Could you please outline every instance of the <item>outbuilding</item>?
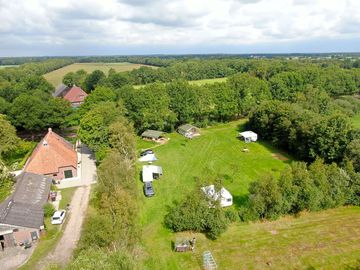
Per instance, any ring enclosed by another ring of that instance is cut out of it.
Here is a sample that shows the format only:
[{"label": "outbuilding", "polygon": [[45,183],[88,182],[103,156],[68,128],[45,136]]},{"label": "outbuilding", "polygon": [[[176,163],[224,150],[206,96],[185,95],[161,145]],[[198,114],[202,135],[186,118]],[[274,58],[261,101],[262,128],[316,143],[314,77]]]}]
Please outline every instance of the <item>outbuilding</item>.
[{"label": "outbuilding", "polygon": [[233,203],[233,198],[231,194],[228,190],[223,187],[218,191],[215,190],[215,186],[214,185],[211,185],[203,187],[201,189],[212,201],[216,201],[220,200],[220,206],[223,207],[231,206]]},{"label": "outbuilding", "polygon": [[239,133],[239,137],[243,138],[246,143],[252,142],[256,142],[258,138],[258,136],[255,132],[249,131],[244,131],[246,132],[241,132]]},{"label": "outbuilding", "polygon": [[177,130],[178,132],[179,133],[188,138],[192,138],[196,136],[200,136],[200,132],[198,128],[192,125],[188,124],[184,124],[184,125],[179,126]]},{"label": "outbuilding", "polygon": [[25,172],[16,177],[17,180],[14,193],[2,203],[0,205],[0,243],[2,248],[9,247],[36,240],[40,237],[41,232],[44,228],[44,212],[43,208],[49,197],[51,178],[41,175]]},{"label": "outbuilding", "polygon": [[142,178],[143,182],[151,182],[155,179],[159,179],[161,175],[162,177],[163,171],[161,166],[149,165],[144,165],[142,171]]},{"label": "outbuilding", "polygon": [[163,139],[164,139],[162,135],[165,133],[161,131],[151,130],[150,129],[145,131],[141,134],[141,137],[146,140],[156,141],[157,142],[162,140]]}]

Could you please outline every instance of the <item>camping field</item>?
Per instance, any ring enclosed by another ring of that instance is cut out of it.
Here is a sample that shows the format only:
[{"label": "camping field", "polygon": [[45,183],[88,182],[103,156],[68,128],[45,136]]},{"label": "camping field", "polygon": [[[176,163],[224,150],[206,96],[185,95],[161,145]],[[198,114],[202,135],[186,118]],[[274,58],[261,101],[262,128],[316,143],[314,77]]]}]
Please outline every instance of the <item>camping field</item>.
[{"label": "camping field", "polygon": [[125,62],[119,63],[75,63],[61,68],[48,73],[44,75],[45,79],[49,81],[55,87],[61,83],[63,76],[70,72],[75,72],[82,69],[89,73],[95,70],[101,70],[106,74],[112,68],[118,72],[129,71],[146,65],[129,63]]},{"label": "camping field", "polygon": [[[156,194],[153,198],[145,198],[142,192],[142,183],[140,177],[141,163],[138,164],[139,177],[138,182],[141,207],[141,225],[143,233],[142,242],[144,255],[143,259],[144,269],[201,269],[203,251],[210,249],[220,269],[267,269],[271,263],[276,269],[288,269],[290,263],[299,269],[312,265],[317,266],[327,263],[329,269],[345,262],[351,262],[360,255],[360,208],[341,208],[317,213],[305,214],[299,218],[286,217],[274,222],[247,224],[238,223],[231,225],[223,235],[215,241],[208,240],[203,234],[180,233],[176,234],[172,233],[163,226],[163,219],[168,207],[174,200],[182,198],[185,194],[194,188],[197,178],[210,184],[216,175],[222,177],[225,187],[233,194],[235,210],[247,193],[249,183],[267,173],[278,174],[290,162],[290,157],[262,142],[247,144],[237,139],[238,128],[244,129],[245,120],[215,126],[201,130],[202,136],[189,140],[176,133],[168,134],[169,141],[166,145],[156,146],[152,143],[139,140],[138,145],[139,150],[155,146],[154,150],[159,160],[153,164],[163,166],[164,175],[153,184]],[[179,236],[194,237],[198,239],[195,252],[181,253],[172,252],[172,242]],[[241,152],[244,147],[249,148],[249,152]],[[340,253],[343,260],[339,261]]]}]

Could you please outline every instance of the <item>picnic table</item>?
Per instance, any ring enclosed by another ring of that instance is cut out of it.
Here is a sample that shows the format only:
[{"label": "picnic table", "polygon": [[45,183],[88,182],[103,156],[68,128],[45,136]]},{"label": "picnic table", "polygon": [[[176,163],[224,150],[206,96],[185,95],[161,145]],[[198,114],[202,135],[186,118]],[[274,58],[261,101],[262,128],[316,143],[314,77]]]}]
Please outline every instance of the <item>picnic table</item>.
[{"label": "picnic table", "polygon": [[174,250],[176,252],[185,252],[190,250],[191,248],[190,241],[187,239],[177,239],[175,243]]}]

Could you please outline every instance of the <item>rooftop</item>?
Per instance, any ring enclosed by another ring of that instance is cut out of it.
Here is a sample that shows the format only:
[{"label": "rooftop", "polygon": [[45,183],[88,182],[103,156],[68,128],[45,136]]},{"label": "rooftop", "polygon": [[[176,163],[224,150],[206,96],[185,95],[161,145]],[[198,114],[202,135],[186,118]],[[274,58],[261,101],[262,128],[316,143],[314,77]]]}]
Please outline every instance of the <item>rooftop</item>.
[{"label": "rooftop", "polygon": [[38,228],[43,225],[44,214],[43,207],[47,201],[51,183],[51,178],[40,175],[25,172],[17,177],[17,182],[15,186],[15,192],[10,197],[0,204],[0,223],[2,228],[5,228],[10,225],[33,228]]},{"label": "rooftop", "polygon": [[73,148],[72,144],[66,141],[65,139],[58,135],[49,128],[49,130],[45,137],[39,143],[28,160],[25,166],[24,171],[39,174],[54,174],[59,172],[59,168],[73,166],[71,167],[77,168],[77,153]]},{"label": "rooftop", "polygon": [[198,128],[190,124],[185,124],[180,126],[179,125],[178,130],[188,131],[194,128],[196,129]]},{"label": "rooftop", "polygon": [[143,137],[145,137],[157,139],[161,137],[164,132],[160,131],[152,130],[148,130],[144,131],[141,135]]}]

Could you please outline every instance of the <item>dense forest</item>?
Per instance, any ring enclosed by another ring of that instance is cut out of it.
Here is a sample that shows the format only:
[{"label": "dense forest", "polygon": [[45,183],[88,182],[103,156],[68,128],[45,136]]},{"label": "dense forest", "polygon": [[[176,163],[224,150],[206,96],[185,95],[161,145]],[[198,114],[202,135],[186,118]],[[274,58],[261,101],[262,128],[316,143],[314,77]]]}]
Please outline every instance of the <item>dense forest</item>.
[{"label": "dense forest", "polygon": [[[111,70],[106,74],[98,70],[88,73],[82,70],[66,74],[63,80],[64,84],[81,86],[89,95],[79,109],[75,110],[64,100],[52,97],[53,87],[43,78],[43,74],[74,62],[103,61],[103,57],[50,59],[24,64],[17,68],[0,69],[0,119],[1,123],[0,140],[0,156],[5,162],[10,151],[20,151],[25,142],[16,136],[16,132],[34,134],[43,132],[48,127],[58,128],[75,127],[78,131],[78,137],[95,152],[99,166],[99,181],[91,207],[95,210],[88,217],[76,256],[69,269],[79,269],[92,258],[107,267],[112,267],[114,263],[124,265],[124,270],[136,267],[134,251],[139,240],[135,220],[138,213],[136,200],[135,171],[135,134],[150,128],[168,131],[172,131],[185,122],[203,127],[244,117],[249,118],[248,127],[258,133],[260,138],[293,154],[299,161],[292,164],[277,178],[269,175],[254,181],[249,190],[249,195],[238,213],[224,212],[218,208],[209,210],[202,198],[189,195],[198,208],[193,209],[188,204],[180,203],[169,211],[164,224],[174,231],[191,230],[204,232],[211,238],[215,238],[227,228],[222,225],[240,218],[244,220],[273,219],[286,214],[295,214],[304,210],[313,211],[349,204],[360,205],[360,131],[351,126],[350,117],[360,112],[360,101],[357,97],[360,89],[360,60],[325,58],[288,59],[277,57],[269,59],[256,59],[225,56],[193,57],[134,57],[113,58],[112,59],[157,66],[158,68],[143,67],[127,72],[118,72]],[[188,80],[228,77],[225,82],[193,86]],[[9,176],[5,172],[5,165],[0,163],[1,186],[9,186]],[[196,209],[200,209],[198,225],[187,222]]]}]

